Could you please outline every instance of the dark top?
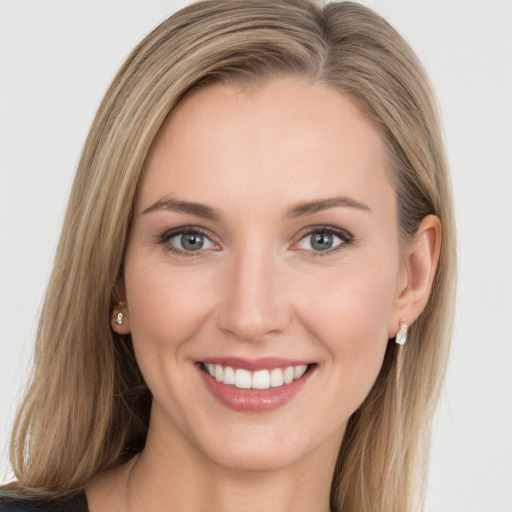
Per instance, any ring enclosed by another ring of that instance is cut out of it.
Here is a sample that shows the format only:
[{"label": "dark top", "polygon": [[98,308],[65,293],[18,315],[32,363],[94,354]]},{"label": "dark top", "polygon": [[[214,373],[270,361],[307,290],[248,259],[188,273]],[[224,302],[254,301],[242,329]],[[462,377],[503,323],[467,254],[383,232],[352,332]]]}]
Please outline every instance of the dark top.
[{"label": "dark top", "polygon": [[59,499],[47,499],[20,497],[6,491],[0,490],[0,512],[89,512],[85,494],[83,493],[70,497]]}]

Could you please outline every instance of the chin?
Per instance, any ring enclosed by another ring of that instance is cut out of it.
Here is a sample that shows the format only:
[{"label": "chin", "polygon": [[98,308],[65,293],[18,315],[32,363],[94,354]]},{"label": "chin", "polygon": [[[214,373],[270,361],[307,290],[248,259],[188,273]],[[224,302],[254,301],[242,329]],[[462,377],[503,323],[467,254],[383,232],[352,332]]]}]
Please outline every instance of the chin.
[{"label": "chin", "polygon": [[275,471],[291,467],[319,454],[322,458],[326,456],[335,458],[343,436],[344,429],[337,429],[334,433],[323,432],[323,436],[311,436],[307,429],[298,424],[295,429],[281,425],[251,425],[243,424],[240,428],[232,427],[220,437],[217,433],[210,432],[209,436],[204,435],[203,439],[216,439],[216,442],[206,443],[194,443],[212,463],[228,470],[243,471]]},{"label": "chin", "polygon": [[222,443],[210,450],[207,454],[211,461],[217,465],[226,469],[234,471],[245,471],[249,472],[256,471],[271,471],[280,470],[285,468],[291,466],[301,458],[303,454],[303,450],[299,447],[291,446],[283,446],[282,444],[271,442],[260,442],[256,439],[253,443],[245,440],[238,443]]}]

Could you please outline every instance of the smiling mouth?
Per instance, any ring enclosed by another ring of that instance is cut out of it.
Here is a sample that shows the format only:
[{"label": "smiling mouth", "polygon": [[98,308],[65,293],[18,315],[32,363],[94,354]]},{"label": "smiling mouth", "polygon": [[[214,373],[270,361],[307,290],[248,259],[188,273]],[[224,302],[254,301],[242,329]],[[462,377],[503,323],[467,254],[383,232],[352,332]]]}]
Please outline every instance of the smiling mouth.
[{"label": "smiling mouth", "polygon": [[201,362],[201,369],[216,381],[239,389],[250,390],[264,390],[286,386],[299,379],[314,366],[311,364],[305,364],[281,368],[263,369],[252,371],[241,368],[236,368],[219,364],[207,363]]}]

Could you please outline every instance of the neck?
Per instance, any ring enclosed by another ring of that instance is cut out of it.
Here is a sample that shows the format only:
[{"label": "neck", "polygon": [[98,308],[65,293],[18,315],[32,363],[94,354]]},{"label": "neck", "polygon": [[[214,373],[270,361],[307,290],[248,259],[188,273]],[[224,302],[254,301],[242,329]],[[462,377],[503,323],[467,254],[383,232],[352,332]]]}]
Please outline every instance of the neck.
[{"label": "neck", "polygon": [[324,445],[305,455],[286,467],[253,471],[224,467],[194,451],[187,441],[178,442],[174,439],[172,445],[166,445],[161,435],[152,435],[151,428],[144,450],[126,473],[126,490],[130,512],[153,510],[202,512],[206,511],[227,512],[270,512],[328,512],[331,482],[336,458],[336,447],[341,442],[340,435],[326,441]]}]

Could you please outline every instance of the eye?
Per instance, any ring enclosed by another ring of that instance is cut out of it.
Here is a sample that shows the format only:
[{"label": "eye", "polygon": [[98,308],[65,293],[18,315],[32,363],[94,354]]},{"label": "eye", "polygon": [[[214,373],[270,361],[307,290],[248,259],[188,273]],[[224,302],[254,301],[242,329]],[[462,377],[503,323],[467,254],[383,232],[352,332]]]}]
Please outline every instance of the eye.
[{"label": "eye", "polygon": [[169,250],[176,253],[189,255],[194,252],[199,252],[202,250],[215,249],[217,246],[203,233],[197,229],[185,228],[186,229],[173,230],[164,234],[161,238],[160,243],[164,244]]},{"label": "eye", "polygon": [[329,228],[321,228],[311,231],[298,242],[295,246],[295,248],[317,252],[333,252],[345,245],[350,243],[354,240],[350,235],[343,230],[340,230],[336,228]]}]

